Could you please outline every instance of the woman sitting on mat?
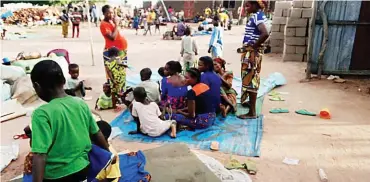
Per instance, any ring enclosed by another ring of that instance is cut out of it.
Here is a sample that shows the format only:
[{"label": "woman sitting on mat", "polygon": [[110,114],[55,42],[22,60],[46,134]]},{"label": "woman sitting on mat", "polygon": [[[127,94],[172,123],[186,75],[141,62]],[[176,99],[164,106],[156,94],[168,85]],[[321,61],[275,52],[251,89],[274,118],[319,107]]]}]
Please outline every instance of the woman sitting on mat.
[{"label": "woman sitting on mat", "polygon": [[212,100],[213,107],[214,107],[216,112],[218,112],[220,108],[221,99],[220,95],[221,81],[220,76],[217,75],[214,71],[213,59],[211,57],[207,56],[202,56],[204,57],[199,58],[198,67],[199,71],[204,72],[201,76],[201,82],[207,85],[210,89],[211,94],[213,99]]},{"label": "woman sitting on mat", "polygon": [[187,87],[185,84],[185,78],[180,74],[182,71],[182,67],[180,63],[176,61],[169,61],[165,66],[164,71],[164,75],[168,76],[168,78],[166,78],[166,82],[162,83],[161,90],[162,88],[161,98],[163,99],[161,102],[161,106],[164,107],[168,107],[174,109],[181,109],[185,108],[186,104],[186,101]]},{"label": "woman sitting on mat", "polygon": [[219,58],[215,58],[214,61],[214,69],[216,73],[220,76],[222,82],[221,89],[221,101],[220,108],[222,116],[224,117],[228,114],[230,110],[236,112],[237,108],[236,107],[237,101],[236,103],[237,93],[232,87],[233,75],[234,74],[230,71],[225,71],[225,66],[226,62],[223,59]]},{"label": "woman sitting on mat", "polygon": [[214,123],[216,115],[213,105],[208,103],[212,102],[213,98],[211,94],[210,89],[206,84],[200,82],[201,76],[200,71],[195,68],[190,68],[186,73],[186,84],[192,86],[191,90],[187,91],[187,107],[183,109],[174,110],[170,110],[168,115],[166,115],[166,119],[176,120],[177,124],[188,126],[192,129],[202,129],[210,127]]}]

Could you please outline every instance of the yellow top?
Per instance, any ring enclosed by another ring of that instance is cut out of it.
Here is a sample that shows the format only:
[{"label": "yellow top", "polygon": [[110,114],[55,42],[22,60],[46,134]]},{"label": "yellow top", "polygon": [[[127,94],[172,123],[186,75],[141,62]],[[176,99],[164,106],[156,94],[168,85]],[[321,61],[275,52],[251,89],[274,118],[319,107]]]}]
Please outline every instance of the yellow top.
[{"label": "yellow top", "polygon": [[221,23],[222,22],[223,22],[229,18],[227,14],[223,12],[221,13],[219,13]]},{"label": "yellow top", "polygon": [[96,179],[100,180],[107,179],[114,179],[113,182],[118,182],[119,178],[120,176],[121,178],[121,174],[119,166],[119,158],[117,154],[117,153],[111,145],[109,148],[109,149],[112,153],[116,155],[117,159],[115,164],[110,164],[105,168],[107,169],[103,170],[97,175]]}]

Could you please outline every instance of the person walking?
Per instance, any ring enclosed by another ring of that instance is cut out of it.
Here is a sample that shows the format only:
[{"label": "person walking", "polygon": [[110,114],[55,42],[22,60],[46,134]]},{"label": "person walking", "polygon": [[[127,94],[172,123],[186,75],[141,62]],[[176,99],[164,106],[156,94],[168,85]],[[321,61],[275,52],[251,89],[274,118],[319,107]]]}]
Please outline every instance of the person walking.
[{"label": "person walking", "polygon": [[95,23],[96,27],[98,26],[98,17],[96,5],[94,4],[92,7],[91,12],[92,22]]},{"label": "person walking", "polygon": [[62,34],[64,38],[67,38],[68,34],[69,18],[69,17],[66,10],[63,10],[62,13],[63,13],[60,17],[60,18],[62,22]]},{"label": "person walking", "polygon": [[79,12],[77,6],[76,8],[75,6],[74,11],[72,14],[72,38],[74,38],[75,34],[75,30],[77,30],[77,38],[79,38],[79,26],[82,19],[81,13]]}]

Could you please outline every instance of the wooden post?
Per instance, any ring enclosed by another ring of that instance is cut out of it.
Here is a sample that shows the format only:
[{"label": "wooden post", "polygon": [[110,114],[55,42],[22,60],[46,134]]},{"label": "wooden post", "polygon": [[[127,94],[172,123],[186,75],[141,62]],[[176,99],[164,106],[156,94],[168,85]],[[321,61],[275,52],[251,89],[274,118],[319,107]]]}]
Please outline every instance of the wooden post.
[{"label": "wooden post", "polygon": [[91,57],[92,59],[92,66],[95,66],[94,56],[93,45],[92,31],[91,26],[91,20],[90,13],[89,8],[90,10],[89,0],[86,0],[87,17],[88,19],[88,25],[90,40]]},{"label": "wooden post", "polygon": [[309,27],[308,36],[309,38],[307,54],[307,61],[306,74],[306,78],[304,79],[308,80],[311,79],[311,69],[313,60],[312,59],[313,46],[314,38],[314,34],[316,23],[317,10],[317,6],[318,2],[317,1],[313,1],[313,11],[314,11],[309,24],[311,24],[311,27]]},{"label": "wooden post", "polygon": [[244,1],[245,0],[242,0],[240,8],[239,16],[238,21],[238,25],[240,25],[241,15],[243,11]]}]

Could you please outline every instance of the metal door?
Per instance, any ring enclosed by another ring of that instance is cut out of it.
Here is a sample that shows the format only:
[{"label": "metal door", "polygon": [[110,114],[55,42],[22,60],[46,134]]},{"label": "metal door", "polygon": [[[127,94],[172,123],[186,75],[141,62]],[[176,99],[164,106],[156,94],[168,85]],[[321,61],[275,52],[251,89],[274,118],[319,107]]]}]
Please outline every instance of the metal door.
[{"label": "metal door", "polygon": [[350,66],[350,70],[357,70],[359,71],[370,70],[370,56],[369,52],[370,36],[370,1],[362,1],[362,3],[356,33],[353,50],[352,54],[352,58]]}]

